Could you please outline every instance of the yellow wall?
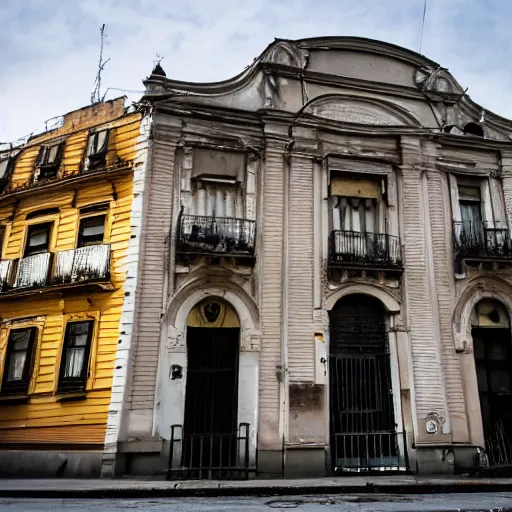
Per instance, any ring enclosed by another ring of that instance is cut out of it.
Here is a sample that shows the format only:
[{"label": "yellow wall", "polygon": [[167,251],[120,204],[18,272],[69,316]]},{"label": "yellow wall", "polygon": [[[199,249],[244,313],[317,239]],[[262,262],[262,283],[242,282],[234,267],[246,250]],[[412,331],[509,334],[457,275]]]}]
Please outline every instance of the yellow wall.
[{"label": "yellow wall", "polygon": [[[16,259],[22,255],[25,242],[27,223],[54,221],[50,252],[76,248],[80,207],[108,201],[110,205],[106,226],[104,243],[111,243],[111,280],[114,286],[114,291],[88,291],[83,287],[61,291],[57,288],[44,294],[34,291],[27,295],[0,299],[0,379],[6,352],[9,329],[15,322],[15,327],[38,326],[38,332],[28,403],[13,405],[6,400],[0,402],[0,446],[12,443],[55,444],[73,445],[77,448],[93,445],[101,446],[104,441],[114,365],[119,337],[119,324],[123,305],[125,276],[124,265],[131,232],[130,225],[133,174],[131,170],[112,176],[98,177],[86,183],[74,182],[62,187],[67,177],[79,173],[84,154],[89,127],[106,122],[112,129],[109,145],[108,165],[118,164],[129,169],[137,153],[137,141],[140,131],[140,114],[123,114],[122,100],[69,113],[62,128],[30,141],[17,160],[11,186],[0,200],[0,222],[6,229],[2,259]],[[95,320],[85,401],[59,402],[56,391],[66,321],[87,318]],[[31,183],[40,143],[63,136],[67,137],[63,160],[55,186],[39,190],[37,186],[29,189],[19,197],[9,198],[8,194],[27,187]],[[26,214],[39,209],[60,207],[58,214],[26,220]]]}]

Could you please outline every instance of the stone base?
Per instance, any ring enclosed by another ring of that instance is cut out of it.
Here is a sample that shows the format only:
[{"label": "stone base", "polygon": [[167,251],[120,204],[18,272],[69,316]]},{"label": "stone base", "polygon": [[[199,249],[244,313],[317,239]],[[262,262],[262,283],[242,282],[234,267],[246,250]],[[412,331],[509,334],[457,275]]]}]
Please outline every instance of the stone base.
[{"label": "stone base", "polygon": [[480,457],[476,447],[468,446],[459,446],[454,445],[439,448],[417,447],[416,451],[417,463],[417,470],[418,474],[453,474],[470,473],[478,470],[481,464]]},{"label": "stone base", "polygon": [[99,478],[101,471],[103,451],[64,451],[60,452],[45,450],[0,450],[0,477],[9,478]]},{"label": "stone base", "polygon": [[314,478],[325,477],[327,473],[326,462],[326,453],[324,447],[287,447],[285,455],[285,461],[284,478]]},{"label": "stone base", "polygon": [[280,450],[258,450],[257,455],[257,471],[258,477],[265,478],[281,478],[283,475],[283,452]]}]

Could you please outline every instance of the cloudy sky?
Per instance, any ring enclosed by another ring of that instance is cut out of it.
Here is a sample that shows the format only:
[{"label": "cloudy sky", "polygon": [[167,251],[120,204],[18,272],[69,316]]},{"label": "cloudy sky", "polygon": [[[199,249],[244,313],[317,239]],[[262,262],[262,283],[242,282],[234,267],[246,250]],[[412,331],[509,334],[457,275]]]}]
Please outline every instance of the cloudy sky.
[{"label": "cloudy sky", "polygon": [[[275,38],[300,38],[330,35],[352,35],[387,41],[418,51],[424,0],[233,0],[65,0],[0,0],[0,42],[2,66],[0,76],[0,142],[12,140],[43,128],[45,120],[89,103],[98,61],[100,27],[105,22],[107,37],[105,57],[110,58],[103,75],[104,86],[110,88],[107,97],[115,97],[126,93],[115,89],[130,90],[129,100],[137,100],[143,87],[141,81],[151,70],[157,53],[164,56],[162,63],[168,77],[191,81],[213,81],[226,79],[242,71]],[[474,100],[491,111],[512,119],[512,103],[509,98],[512,80],[510,32],[512,5],[511,0],[429,0],[421,52],[449,69]]]}]

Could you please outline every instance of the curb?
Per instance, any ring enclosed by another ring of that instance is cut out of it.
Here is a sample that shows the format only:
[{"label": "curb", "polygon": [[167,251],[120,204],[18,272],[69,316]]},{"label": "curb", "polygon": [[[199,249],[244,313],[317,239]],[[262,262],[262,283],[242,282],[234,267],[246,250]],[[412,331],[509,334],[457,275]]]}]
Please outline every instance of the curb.
[{"label": "curb", "polygon": [[[360,486],[331,485],[327,486],[299,486],[287,485],[272,487],[265,486],[257,487],[225,487],[221,484],[215,487],[204,488],[188,487],[180,487],[180,483],[176,483],[174,487],[133,487],[129,488],[91,489],[0,489],[0,498],[24,498],[53,499],[57,498],[78,499],[98,499],[121,498],[127,499],[179,497],[234,497],[255,496],[262,497],[283,496],[314,495],[325,494],[329,495],[378,494],[439,494],[505,492],[512,492],[512,483],[503,484],[495,483],[478,484],[466,483],[443,485],[428,484],[390,485],[369,484]],[[512,507],[500,510],[512,512]]]}]

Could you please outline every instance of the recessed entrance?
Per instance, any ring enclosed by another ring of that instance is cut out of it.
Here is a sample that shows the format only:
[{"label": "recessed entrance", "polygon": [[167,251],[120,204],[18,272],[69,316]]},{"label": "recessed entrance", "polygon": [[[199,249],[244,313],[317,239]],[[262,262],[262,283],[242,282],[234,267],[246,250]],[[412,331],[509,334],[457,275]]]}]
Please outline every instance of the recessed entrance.
[{"label": "recessed entrance", "polygon": [[[238,316],[231,306],[221,299],[211,298],[197,304],[190,312],[187,319],[187,358],[184,423],[173,427],[171,443],[171,452],[179,442],[181,450],[181,460],[180,469],[172,468],[174,475],[184,478],[232,478],[240,476],[248,462],[248,424],[237,425],[238,411],[239,356],[240,334],[240,326]],[[171,461],[175,458],[171,453]]]},{"label": "recessed entrance", "polygon": [[404,443],[396,429],[385,311],[382,302],[372,297],[360,294],[347,296],[338,301],[330,313],[330,355],[329,359],[330,377],[330,430],[332,467],[335,473],[393,470],[403,469],[400,459],[400,446]]},{"label": "recessed entrance", "polygon": [[471,318],[472,332],[475,362],[482,419],[487,454],[490,466],[512,466],[512,348],[510,322],[507,312],[502,304],[496,301],[488,300],[483,300],[476,305]]}]

